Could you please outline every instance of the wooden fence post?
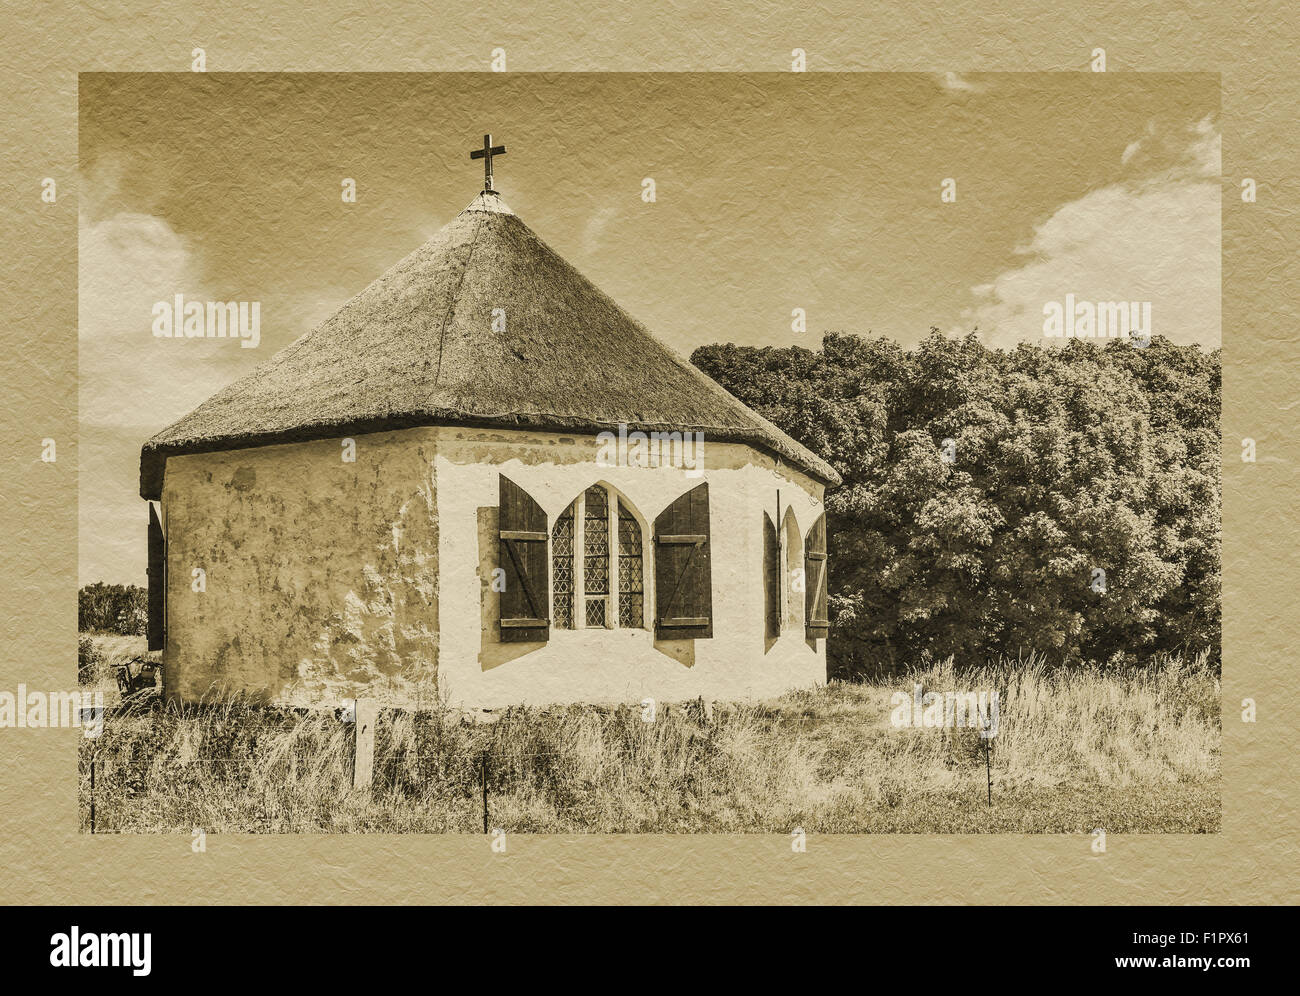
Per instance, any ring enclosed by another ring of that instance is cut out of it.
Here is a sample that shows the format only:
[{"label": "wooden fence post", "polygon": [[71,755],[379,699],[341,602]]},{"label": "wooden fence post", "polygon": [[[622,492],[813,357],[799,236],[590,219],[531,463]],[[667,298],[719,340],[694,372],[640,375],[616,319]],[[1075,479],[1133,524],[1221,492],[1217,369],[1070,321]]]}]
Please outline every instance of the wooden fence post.
[{"label": "wooden fence post", "polygon": [[374,700],[357,698],[355,702],[353,788],[369,787],[373,776],[374,752],[374,728],[376,724],[378,708]]}]

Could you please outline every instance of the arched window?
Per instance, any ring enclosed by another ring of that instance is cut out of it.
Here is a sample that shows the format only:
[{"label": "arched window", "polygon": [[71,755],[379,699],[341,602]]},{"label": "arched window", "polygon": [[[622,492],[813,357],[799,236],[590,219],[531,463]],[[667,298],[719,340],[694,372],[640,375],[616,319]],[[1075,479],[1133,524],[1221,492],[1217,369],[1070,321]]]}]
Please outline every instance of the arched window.
[{"label": "arched window", "polygon": [[783,629],[798,629],[803,627],[805,581],[803,577],[804,571],[803,540],[792,509],[787,509],[783,522],[783,533],[782,552],[784,584],[784,603],[785,607]]},{"label": "arched window", "polygon": [[589,486],[557,519],[552,530],[553,629],[644,628],[645,571],[643,526],[627,502],[601,484]]},{"label": "arched window", "polygon": [[620,498],[618,502],[618,570],[619,592],[619,626],[625,628],[639,628],[643,626],[644,597],[644,580],[642,534],[640,524]]}]

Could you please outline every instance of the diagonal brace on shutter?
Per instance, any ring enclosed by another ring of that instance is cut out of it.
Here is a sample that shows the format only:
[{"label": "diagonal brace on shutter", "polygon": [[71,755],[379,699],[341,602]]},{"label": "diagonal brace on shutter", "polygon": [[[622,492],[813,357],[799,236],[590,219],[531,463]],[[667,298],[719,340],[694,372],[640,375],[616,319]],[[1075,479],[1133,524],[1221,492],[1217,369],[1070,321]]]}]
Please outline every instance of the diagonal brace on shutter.
[{"label": "diagonal brace on shutter", "polygon": [[[806,578],[805,582],[811,595],[811,609],[815,612],[820,606],[822,589],[824,582],[828,557],[824,551],[814,551],[806,552],[806,558],[816,570],[816,579]],[[829,628],[830,623],[829,618],[820,618],[810,614],[806,626],[813,628]]]},{"label": "diagonal brace on shutter", "polygon": [[517,575],[523,586],[525,594],[534,613],[534,618],[526,619],[501,620],[501,625],[507,627],[528,628],[549,625],[548,615],[542,609],[541,602],[524,567],[516,546],[517,542],[546,542],[547,534],[538,532],[502,530],[499,537],[504,541]]},{"label": "diagonal brace on shutter", "polygon": [[[815,595],[812,601],[812,606],[815,611],[819,606],[826,568],[826,554],[809,554],[809,559],[817,565],[817,575],[815,586],[810,586]],[[829,618],[822,618],[814,617],[809,620],[808,625],[819,628],[824,627],[828,628],[830,624]]]},{"label": "diagonal brace on shutter", "polygon": [[[672,606],[685,578],[688,574],[691,562],[697,553],[707,541],[707,536],[700,534],[681,534],[679,535],[660,535],[656,537],[656,542],[662,545],[688,545],[692,546],[678,573],[676,583],[663,604],[667,607]],[[708,618],[698,617],[674,617],[665,615],[658,621],[665,626],[703,626],[708,624]]]}]

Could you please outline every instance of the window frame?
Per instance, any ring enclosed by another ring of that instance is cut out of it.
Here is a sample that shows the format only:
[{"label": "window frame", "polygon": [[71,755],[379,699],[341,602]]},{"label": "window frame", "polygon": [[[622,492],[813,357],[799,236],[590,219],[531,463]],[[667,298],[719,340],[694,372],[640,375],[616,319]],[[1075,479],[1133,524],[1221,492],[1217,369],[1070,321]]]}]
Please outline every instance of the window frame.
[{"label": "window frame", "polygon": [[[653,573],[652,555],[653,543],[649,541],[650,526],[630,498],[604,481],[596,481],[583,488],[575,497],[550,523],[552,535],[559,520],[571,509],[573,517],[572,592],[570,596],[573,600],[572,625],[568,630],[552,625],[553,632],[600,630],[652,631],[647,619],[651,616]],[[619,566],[619,506],[620,500],[640,530],[642,577],[642,620],[639,626],[625,627],[621,625],[620,598],[622,593]],[[607,593],[597,596],[588,596],[586,589],[586,498],[591,487],[600,487],[604,492],[607,505],[604,523],[607,534],[606,572],[608,578]],[[598,598],[605,600],[605,626],[588,625],[586,612],[588,598]],[[550,564],[552,597],[551,612],[555,620],[555,556],[553,550]]]},{"label": "window frame", "polygon": [[806,621],[805,592],[797,591],[794,586],[794,571],[798,569],[805,574],[803,581],[806,590],[807,583],[805,557],[806,542],[792,506],[787,506],[778,535],[779,549],[779,561],[783,579],[780,589],[781,607],[780,632],[803,630]]}]

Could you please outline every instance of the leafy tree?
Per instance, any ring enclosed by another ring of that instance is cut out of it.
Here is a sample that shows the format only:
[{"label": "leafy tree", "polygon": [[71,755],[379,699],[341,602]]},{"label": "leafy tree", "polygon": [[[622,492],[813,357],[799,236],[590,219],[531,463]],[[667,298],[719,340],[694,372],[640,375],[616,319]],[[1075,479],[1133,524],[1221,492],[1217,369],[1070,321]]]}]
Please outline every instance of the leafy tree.
[{"label": "leafy tree", "polygon": [[706,373],[838,469],[845,481],[826,495],[831,544],[832,665],[841,674],[933,654],[971,662],[1035,650],[1063,663],[1133,661],[1161,652],[1209,650],[1218,659],[1220,623],[1219,355],[1156,338],[1144,349],[1119,341],[1100,346],[1075,339],[1059,350],[1023,345],[1009,351],[986,349],[974,334],[950,339],[934,328],[915,350],[905,351],[888,340],[828,335],[820,350],[703,346],[691,358]]},{"label": "leafy tree", "polygon": [[79,589],[79,631],[100,631],[131,635],[141,635],[145,633],[147,618],[147,590],[138,586],[111,585],[98,582]]}]

